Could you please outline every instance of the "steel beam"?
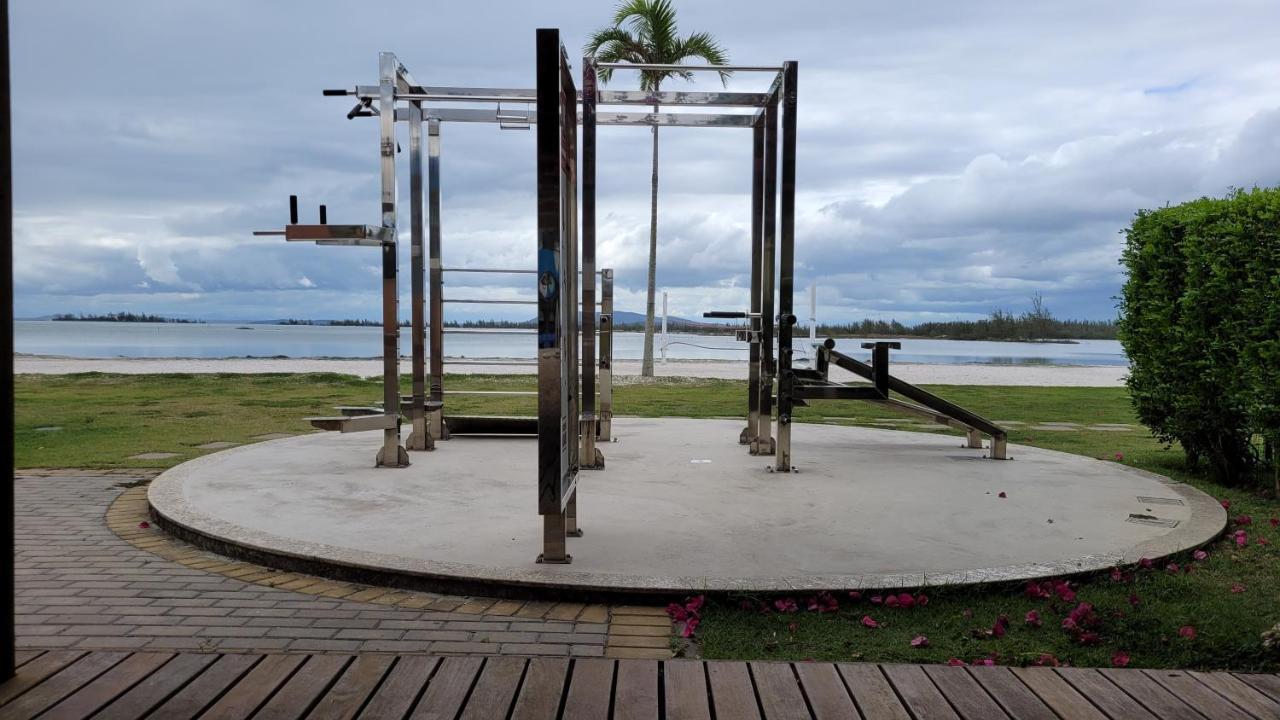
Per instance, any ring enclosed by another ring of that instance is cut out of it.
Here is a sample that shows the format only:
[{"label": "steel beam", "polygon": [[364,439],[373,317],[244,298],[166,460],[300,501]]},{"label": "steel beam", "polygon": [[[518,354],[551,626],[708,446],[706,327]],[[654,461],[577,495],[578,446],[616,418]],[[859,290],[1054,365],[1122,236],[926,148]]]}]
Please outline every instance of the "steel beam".
[{"label": "steel beam", "polygon": [[430,353],[430,399],[435,407],[429,413],[428,429],[435,439],[447,439],[443,422],[443,398],[444,324],[443,298],[441,180],[441,152],[440,121],[432,118],[428,123],[428,196],[429,232],[428,245]]},{"label": "steel beam", "polygon": [[778,107],[772,104],[764,114],[765,135],[761,278],[761,325],[760,332],[761,352],[759,398],[759,422],[756,432],[756,441],[752,449],[754,455],[773,455],[775,451],[772,424],[773,403],[776,368],[774,353],[775,306],[774,302],[776,247],[777,153]]},{"label": "steel beam", "polygon": [[434,450],[434,436],[429,432],[426,411],[425,287],[424,240],[424,206],[422,132],[422,111],[419,103],[411,103],[409,127],[410,150],[411,270],[411,340],[412,352],[411,367],[412,391],[409,414],[412,429],[405,443],[408,450]]},{"label": "steel beam", "polygon": [[797,93],[798,65],[794,60],[784,63],[783,76],[781,151],[781,171],[779,287],[779,308],[778,361],[779,387],[777,451],[775,470],[788,473],[791,469],[791,430],[794,394],[796,379],[792,370],[793,358],[793,332],[796,319],[794,312],[795,185],[796,181],[797,111]]},{"label": "steel beam", "polygon": [[739,442],[754,449],[760,422],[761,346],[760,338],[761,324],[761,295],[763,212],[763,184],[765,141],[765,125],[762,120],[753,129],[752,153],[751,254],[750,298],[748,326],[751,332],[749,348],[747,425],[740,435]]},{"label": "steel beam", "polygon": [[381,244],[383,288],[383,360],[384,410],[389,416],[393,415],[398,422],[384,430],[383,444],[375,463],[380,467],[404,467],[409,464],[407,453],[400,444],[398,421],[399,415],[399,333],[397,271],[398,262],[395,229],[397,225],[397,183],[395,163],[396,133],[394,111],[400,65],[392,53],[379,53],[380,87],[379,109],[380,113],[381,205],[382,227],[390,229],[392,240]]},{"label": "steel beam", "polygon": [[582,300],[581,325],[581,363],[580,466],[584,468],[604,469],[604,456],[596,447],[597,431],[596,400],[596,107],[598,97],[597,74],[590,58],[584,58],[582,68],[581,111],[581,133],[582,157],[579,171],[581,184],[581,296]]}]

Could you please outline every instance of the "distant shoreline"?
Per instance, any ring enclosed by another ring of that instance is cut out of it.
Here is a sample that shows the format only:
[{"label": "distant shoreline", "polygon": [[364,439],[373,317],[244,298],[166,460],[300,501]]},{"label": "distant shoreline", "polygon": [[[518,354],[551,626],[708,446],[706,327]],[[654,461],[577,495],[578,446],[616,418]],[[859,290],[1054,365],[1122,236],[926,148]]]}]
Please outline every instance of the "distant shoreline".
[{"label": "distant shoreline", "polygon": [[[114,374],[197,374],[331,373],[368,377],[380,376],[382,361],[377,358],[331,359],[319,358],[75,358],[15,353],[15,374],[57,375],[94,372]],[[1111,366],[1021,364],[932,364],[903,362],[893,364],[893,374],[908,382],[929,385],[958,385],[1108,387],[1123,386],[1129,367]],[[746,380],[747,362],[732,360],[681,360],[654,363],[658,379],[688,378]],[[531,362],[506,359],[475,358],[448,366],[448,374],[533,375],[537,369]],[[649,381],[639,377],[640,360],[615,360],[613,367],[616,382],[628,384]],[[858,379],[837,369],[833,371],[832,380],[847,381]],[[399,372],[407,375],[411,370],[410,363],[402,358]]]}]

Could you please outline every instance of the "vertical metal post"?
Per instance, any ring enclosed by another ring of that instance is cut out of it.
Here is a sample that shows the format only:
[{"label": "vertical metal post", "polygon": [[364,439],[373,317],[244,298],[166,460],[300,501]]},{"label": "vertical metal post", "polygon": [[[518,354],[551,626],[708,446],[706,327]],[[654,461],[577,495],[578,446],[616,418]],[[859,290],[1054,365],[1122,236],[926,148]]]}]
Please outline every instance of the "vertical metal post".
[{"label": "vertical metal post", "polygon": [[602,295],[601,300],[601,311],[599,327],[600,345],[599,370],[600,368],[598,441],[607,443],[612,440],[611,430],[612,410],[612,359],[613,269],[602,269],[601,274]]},{"label": "vertical metal post", "polygon": [[760,315],[761,309],[762,281],[763,184],[765,141],[765,122],[761,117],[753,127],[753,141],[751,227],[751,271],[748,328],[750,332],[748,380],[748,403],[747,426],[740,434],[739,443],[749,445],[751,452],[755,453],[755,443],[760,422],[761,347],[760,334],[762,325]]},{"label": "vertical metal post", "polygon": [[772,435],[772,417],[774,382],[776,367],[774,356],[774,330],[775,324],[774,301],[777,177],[777,147],[778,107],[775,99],[765,110],[765,136],[761,283],[761,361],[759,405],[759,422],[757,427],[754,454],[773,455],[776,447]]},{"label": "vertical metal post", "polygon": [[15,615],[15,575],[14,568],[16,545],[15,531],[14,448],[13,322],[12,183],[10,106],[10,80],[7,0],[0,0],[0,259],[4,260],[0,281],[0,311],[4,328],[3,345],[0,349],[0,373],[4,379],[3,419],[0,423],[0,450],[5,468],[4,488],[0,493],[0,586],[9,588],[0,592],[0,676],[0,682],[14,675],[16,664]]},{"label": "vertical metal post", "polygon": [[817,336],[816,329],[817,325],[816,310],[816,283],[810,285],[810,301],[809,330],[810,352],[814,352],[817,345]]},{"label": "vertical metal post", "polygon": [[449,439],[443,421],[443,389],[444,331],[442,250],[440,156],[441,152],[440,121],[436,119],[428,119],[428,189],[429,235],[428,244],[429,266],[430,385],[429,396],[431,408],[428,413],[428,431],[434,439]]},{"label": "vertical metal post", "polygon": [[575,331],[578,309],[576,253],[576,95],[558,29],[538,29],[536,35],[536,109],[538,274],[537,285],[539,511],[544,521],[543,551],[537,561],[549,563],[571,563],[566,541],[568,506],[576,490],[577,468],[577,369],[574,363],[578,341]]},{"label": "vertical metal post", "polygon": [[383,306],[383,339],[384,413],[395,416],[396,424],[384,431],[384,439],[376,461],[378,467],[404,467],[409,464],[407,452],[400,445],[398,420],[400,415],[398,289],[397,285],[398,245],[395,234],[397,209],[397,188],[395,164],[396,142],[395,119],[395,94],[400,65],[392,53],[379,53],[380,77],[379,111],[380,117],[381,199],[382,225],[391,229],[391,240],[382,244]]},{"label": "vertical metal post", "polygon": [[596,447],[596,234],[596,124],[597,74],[591,58],[584,58],[582,62],[582,110],[581,123],[582,161],[580,170],[582,199],[581,242],[582,246],[581,377],[580,465],[584,468],[602,469],[604,465],[603,453]]},{"label": "vertical metal post", "polygon": [[426,399],[425,340],[425,308],[424,225],[423,221],[424,207],[422,135],[422,111],[420,102],[410,102],[408,110],[410,149],[411,270],[411,333],[412,359],[411,363],[412,391],[410,413],[411,431],[406,442],[406,448],[410,450],[434,450],[434,439],[427,427],[425,403]]},{"label": "vertical metal post", "polygon": [[662,338],[661,357],[661,363],[665,365],[667,362],[667,348],[669,343],[668,330],[668,293],[663,290],[662,299],[662,317],[661,334]]},{"label": "vertical metal post", "polygon": [[[794,292],[795,196],[797,125],[797,92],[798,66],[795,61],[787,61],[783,67],[782,136],[780,221],[779,298],[778,372],[779,378],[776,471],[787,472],[791,471],[791,429],[795,380],[793,369]],[[884,366],[887,370],[888,351],[887,346],[884,352]]]}]

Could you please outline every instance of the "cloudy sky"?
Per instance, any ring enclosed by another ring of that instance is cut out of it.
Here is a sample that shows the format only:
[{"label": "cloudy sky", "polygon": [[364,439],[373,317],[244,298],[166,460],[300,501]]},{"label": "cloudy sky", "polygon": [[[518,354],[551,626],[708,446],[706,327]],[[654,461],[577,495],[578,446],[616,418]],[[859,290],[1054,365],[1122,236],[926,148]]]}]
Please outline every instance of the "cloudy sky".
[{"label": "cloudy sky", "polygon": [[[1273,0],[1006,2],[685,1],[678,4],[682,31],[713,31],[737,63],[800,62],[797,242],[797,285],[817,283],[823,319],[976,317],[998,307],[1019,312],[1038,291],[1058,316],[1110,318],[1120,283],[1120,232],[1135,211],[1242,187],[1280,184],[1280,4]],[[533,87],[534,28],[560,26],[573,57],[589,31],[607,21],[611,6],[600,2],[221,2],[12,0],[16,315],[134,310],[208,319],[376,317],[379,269],[376,250],[304,246],[249,234],[285,223],[287,194],[301,195],[304,217],[325,201],[332,222],[377,223],[377,123],[344,118],[350,102],[319,95],[322,88],[375,83],[379,50],[392,50],[423,84]],[[747,304],[750,137],[743,129],[666,129],[662,139],[659,286],[668,290],[674,315]],[[534,157],[532,133],[451,124],[443,134],[445,264],[534,267]],[[647,244],[649,135],[643,128],[602,128],[599,183],[601,263],[617,269],[620,309],[642,311]],[[489,287],[454,291],[455,295],[532,296],[528,276],[465,279]],[[480,306],[471,313],[450,307],[450,317],[527,317],[528,308]],[[761,78],[734,77],[731,89],[759,90]]]}]

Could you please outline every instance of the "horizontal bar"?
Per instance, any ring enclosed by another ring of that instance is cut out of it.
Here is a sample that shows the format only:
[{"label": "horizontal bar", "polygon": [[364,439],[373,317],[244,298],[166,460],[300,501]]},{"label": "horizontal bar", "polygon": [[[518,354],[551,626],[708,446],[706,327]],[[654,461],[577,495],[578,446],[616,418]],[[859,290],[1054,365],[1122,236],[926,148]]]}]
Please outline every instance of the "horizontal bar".
[{"label": "horizontal bar", "polygon": [[[485,268],[455,267],[449,268],[441,268],[442,272],[466,272],[483,273],[506,274],[536,274],[538,270],[528,269]],[[596,271],[595,274],[600,275],[604,274],[608,270],[602,269]]]},{"label": "horizontal bar", "polygon": [[473,365],[496,366],[531,366],[535,367],[539,364],[537,360],[523,361],[512,361],[506,360],[490,361],[467,359],[445,359],[441,362],[447,365],[451,364],[456,365]]},{"label": "horizontal bar", "polygon": [[460,272],[483,273],[506,274],[536,274],[538,270],[530,269],[519,269],[487,268],[452,267],[447,268],[442,268],[441,272]]},{"label": "horizontal bar", "polygon": [[538,391],[496,391],[474,390],[450,390],[446,389],[442,391],[445,395],[481,395],[504,396],[536,396]]},{"label": "horizontal bar", "polygon": [[720,65],[695,65],[673,64],[605,62],[606,63],[596,63],[596,68],[607,69],[660,70],[691,71],[740,72],[781,72],[783,68],[779,66]]},{"label": "horizontal bar", "polygon": [[516,304],[521,305],[528,304],[535,305],[539,302],[535,300],[499,300],[479,299],[461,298],[457,299],[447,298],[440,301],[446,303],[479,304]]},{"label": "horizontal bar", "polygon": [[598,105],[634,104],[643,105],[687,105],[710,106],[745,106],[750,107],[764,105],[769,99],[769,95],[763,93],[682,91],[663,91],[659,92],[637,91],[606,91],[599,91]]},{"label": "horizontal bar", "polygon": [[658,126],[713,127],[732,127],[751,128],[755,123],[754,116],[746,114],[665,113],[641,113],[601,112],[596,115],[597,125],[635,125]]},{"label": "horizontal bar", "polygon": [[451,435],[475,434],[505,434],[536,435],[538,431],[538,418],[534,417],[506,416],[464,416],[445,415],[443,420]]},{"label": "horizontal bar", "polygon": [[[599,112],[596,116],[598,125],[686,126],[709,127],[733,127],[750,128],[756,122],[754,116],[746,114],[654,113]],[[513,122],[497,118],[496,110],[469,108],[436,108],[425,110],[424,119],[445,122],[485,123],[500,124]],[[408,108],[400,108],[396,115],[397,120],[408,120]],[[530,111],[527,115],[527,124],[537,124],[536,112]]]},{"label": "horizontal bar", "polygon": [[378,245],[395,240],[393,229],[384,226],[324,224],[324,225],[293,224],[285,226],[284,235],[287,241],[313,241],[321,244],[338,245]]}]

